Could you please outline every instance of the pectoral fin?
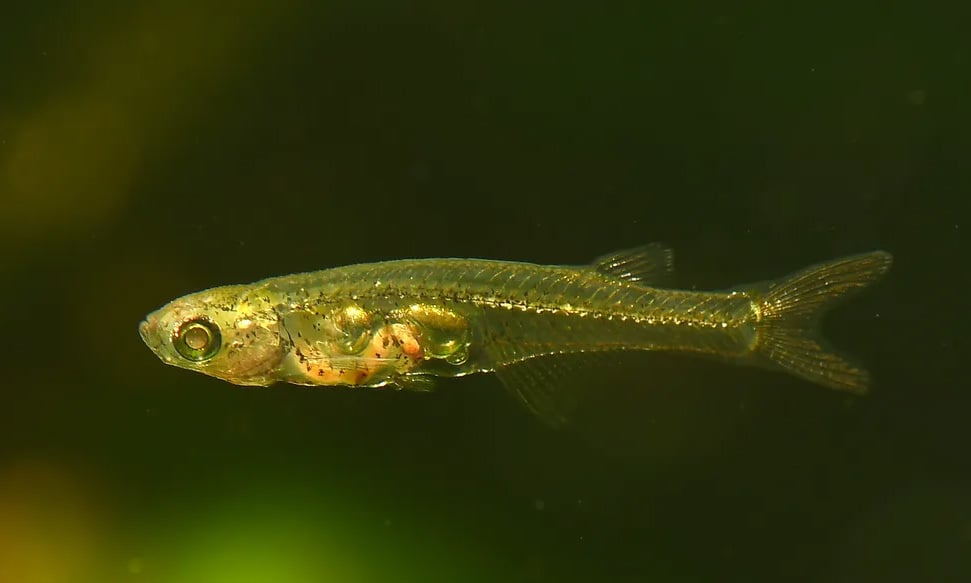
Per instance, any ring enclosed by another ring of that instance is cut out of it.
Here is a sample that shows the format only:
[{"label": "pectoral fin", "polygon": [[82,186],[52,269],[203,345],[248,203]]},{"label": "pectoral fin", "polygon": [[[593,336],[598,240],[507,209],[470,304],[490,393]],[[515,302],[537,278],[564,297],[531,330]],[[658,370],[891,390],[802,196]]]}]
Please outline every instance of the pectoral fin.
[{"label": "pectoral fin", "polygon": [[406,374],[395,377],[394,384],[401,389],[410,391],[421,392],[429,392],[434,390],[436,385],[434,377],[423,374]]}]

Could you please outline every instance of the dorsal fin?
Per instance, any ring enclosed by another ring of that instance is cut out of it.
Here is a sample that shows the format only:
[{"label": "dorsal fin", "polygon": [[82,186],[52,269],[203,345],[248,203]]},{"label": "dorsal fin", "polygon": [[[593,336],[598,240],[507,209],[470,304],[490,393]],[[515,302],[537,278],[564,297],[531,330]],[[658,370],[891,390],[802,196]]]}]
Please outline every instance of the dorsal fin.
[{"label": "dorsal fin", "polygon": [[660,243],[653,243],[615,252],[599,257],[594,261],[593,266],[598,272],[629,282],[659,287],[669,287],[673,285],[674,265],[674,255],[672,249]]}]

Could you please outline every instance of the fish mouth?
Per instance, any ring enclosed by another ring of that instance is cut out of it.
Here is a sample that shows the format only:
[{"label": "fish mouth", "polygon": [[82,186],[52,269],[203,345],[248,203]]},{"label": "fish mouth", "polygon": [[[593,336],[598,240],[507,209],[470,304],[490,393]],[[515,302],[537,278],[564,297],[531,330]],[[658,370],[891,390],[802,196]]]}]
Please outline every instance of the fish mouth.
[{"label": "fish mouth", "polygon": [[154,340],[155,340],[157,328],[156,324],[146,319],[139,323],[138,330],[139,334],[144,343],[153,349],[157,344]]}]

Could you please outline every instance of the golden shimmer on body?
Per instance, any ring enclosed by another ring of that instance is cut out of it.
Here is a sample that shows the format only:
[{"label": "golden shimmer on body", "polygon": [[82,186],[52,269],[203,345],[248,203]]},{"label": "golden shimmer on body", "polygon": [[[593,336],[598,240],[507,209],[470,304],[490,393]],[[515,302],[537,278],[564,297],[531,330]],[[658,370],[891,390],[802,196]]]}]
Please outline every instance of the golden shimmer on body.
[{"label": "golden shimmer on body", "polygon": [[810,267],[781,280],[718,292],[671,289],[672,252],[662,245],[653,244],[604,256],[588,266],[550,266],[477,259],[419,259],[357,265],[263,280],[254,284],[220,287],[184,296],[151,313],[139,327],[143,340],[163,361],[237,384],[265,386],[279,381],[302,385],[390,387],[428,390],[434,377],[453,377],[480,372],[495,372],[512,393],[548,422],[564,422],[573,403],[560,382],[570,371],[572,355],[624,350],[668,350],[709,354],[740,362],[784,369],[808,380],[837,389],[861,392],[869,385],[866,370],[823,348],[815,327],[818,319],[835,301],[870,284],[889,269],[892,256],[880,251],[839,259]]}]

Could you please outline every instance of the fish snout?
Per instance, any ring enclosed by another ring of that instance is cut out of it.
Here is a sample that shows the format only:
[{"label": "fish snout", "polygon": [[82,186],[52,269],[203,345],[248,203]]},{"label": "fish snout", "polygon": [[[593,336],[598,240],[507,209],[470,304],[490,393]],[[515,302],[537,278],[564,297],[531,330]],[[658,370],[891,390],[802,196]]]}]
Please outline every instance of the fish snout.
[{"label": "fish snout", "polygon": [[139,334],[144,343],[150,347],[155,347],[157,343],[157,324],[153,321],[146,319],[141,322],[138,328]]}]

